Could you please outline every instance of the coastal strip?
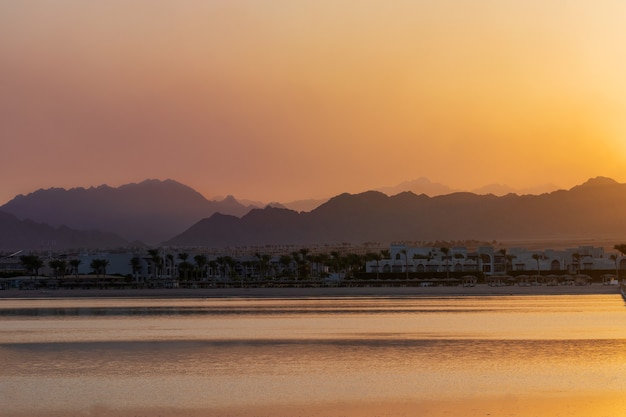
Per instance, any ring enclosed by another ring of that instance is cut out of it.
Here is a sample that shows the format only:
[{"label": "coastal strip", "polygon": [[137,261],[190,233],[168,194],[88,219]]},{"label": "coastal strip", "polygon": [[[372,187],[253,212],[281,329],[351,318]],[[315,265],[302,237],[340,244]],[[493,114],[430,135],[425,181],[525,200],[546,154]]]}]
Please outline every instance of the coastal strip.
[{"label": "coastal strip", "polygon": [[300,288],[296,287],[276,288],[218,288],[196,289],[63,289],[29,290],[9,289],[0,291],[0,299],[70,298],[321,298],[344,297],[421,297],[487,296],[556,295],[597,294],[620,294],[620,288],[616,286],[594,283],[589,285],[535,286],[491,286],[484,284],[479,284],[472,287],[454,286],[419,287],[334,287]]}]

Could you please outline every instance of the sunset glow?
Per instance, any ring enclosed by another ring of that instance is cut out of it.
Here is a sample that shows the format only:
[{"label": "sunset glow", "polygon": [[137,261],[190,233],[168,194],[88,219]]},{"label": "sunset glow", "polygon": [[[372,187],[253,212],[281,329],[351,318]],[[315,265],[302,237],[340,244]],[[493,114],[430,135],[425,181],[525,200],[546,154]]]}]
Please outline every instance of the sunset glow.
[{"label": "sunset glow", "polygon": [[626,2],[606,0],[598,2],[490,1],[479,2],[353,1],[140,1],[9,1],[0,3],[0,131],[3,147],[0,158],[0,174],[5,180],[0,203],[40,188],[122,184],[150,178],[171,178],[191,186],[209,197],[234,193],[235,197],[269,201],[327,197],[343,192],[358,192],[423,177],[460,189],[470,189],[496,182],[520,188],[549,183],[568,188],[600,174],[626,183],[626,59],[621,51],[626,40]]}]

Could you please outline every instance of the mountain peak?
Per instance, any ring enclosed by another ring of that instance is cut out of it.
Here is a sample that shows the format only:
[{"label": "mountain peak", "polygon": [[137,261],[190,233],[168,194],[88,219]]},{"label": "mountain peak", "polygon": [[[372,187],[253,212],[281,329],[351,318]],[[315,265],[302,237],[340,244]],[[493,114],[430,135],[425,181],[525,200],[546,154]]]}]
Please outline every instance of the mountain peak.
[{"label": "mountain peak", "polygon": [[619,183],[613,179],[607,177],[599,176],[597,177],[591,178],[582,184],[574,187],[571,189],[580,189],[596,187],[603,187],[607,186],[618,185]]},{"label": "mountain peak", "polygon": [[221,201],[224,202],[233,203],[238,202],[234,196],[232,195],[228,195]]}]

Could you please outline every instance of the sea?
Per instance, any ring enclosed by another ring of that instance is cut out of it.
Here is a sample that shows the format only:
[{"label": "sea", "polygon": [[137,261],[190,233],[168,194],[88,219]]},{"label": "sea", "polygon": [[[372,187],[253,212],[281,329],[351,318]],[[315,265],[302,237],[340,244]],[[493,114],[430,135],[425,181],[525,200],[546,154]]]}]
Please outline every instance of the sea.
[{"label": "sea", "polygon": [[0,299],[0,415],[5,417],[46,416],[258,416],[519,416],[626,416],[626,305],[620,295],[552,295],[284,298],[136,298]]}]

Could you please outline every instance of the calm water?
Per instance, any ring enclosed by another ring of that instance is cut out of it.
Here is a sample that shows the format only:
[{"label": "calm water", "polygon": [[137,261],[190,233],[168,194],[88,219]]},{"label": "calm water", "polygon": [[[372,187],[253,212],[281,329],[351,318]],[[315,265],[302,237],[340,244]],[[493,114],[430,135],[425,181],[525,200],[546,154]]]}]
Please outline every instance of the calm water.
[{"label": "calm water", "polygon": [[0,403],[6,415],[36,415],[69,413],[75,415],[115,415],[124,410],[178,410],[173,414],[184,415],[185,410],[204,410],[207,414],[232,407],[308,406],[341,403],[447,401],[484,396],[544,397],[612,392],[617,398],[626,398],[626,305],[619,295],[580,295],[572,296],[520,296],[393,299],[375,298],[306,299],[126,299],[0,300]]}]

